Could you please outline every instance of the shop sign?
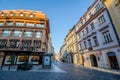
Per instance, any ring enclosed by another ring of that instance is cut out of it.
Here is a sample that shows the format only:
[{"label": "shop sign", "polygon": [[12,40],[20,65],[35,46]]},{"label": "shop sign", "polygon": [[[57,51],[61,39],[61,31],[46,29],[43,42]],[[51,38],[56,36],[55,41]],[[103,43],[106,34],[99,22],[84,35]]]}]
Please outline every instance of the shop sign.
[{"label": "shop sign", "polygon": [[98,55],[101,56],[102,54],[101,50],[100,52],[99,50]]}]

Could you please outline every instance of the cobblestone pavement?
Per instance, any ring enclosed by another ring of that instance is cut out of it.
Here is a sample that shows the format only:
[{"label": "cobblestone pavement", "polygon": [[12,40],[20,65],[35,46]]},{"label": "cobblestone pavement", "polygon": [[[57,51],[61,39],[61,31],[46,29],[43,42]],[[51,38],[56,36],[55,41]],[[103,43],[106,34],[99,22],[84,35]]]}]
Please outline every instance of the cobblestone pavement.
[{"label": "cobblestone pavement", "polygon": [[54,64],[51,69],[43,69],[39,66],[33,68],[32,70],[28,71],[0,71],[0,80],[120,80],[120,75],[110,73],[98,71],[98,70],[84,68],[67,64],[65,63],[58,63],[54,62]]}]

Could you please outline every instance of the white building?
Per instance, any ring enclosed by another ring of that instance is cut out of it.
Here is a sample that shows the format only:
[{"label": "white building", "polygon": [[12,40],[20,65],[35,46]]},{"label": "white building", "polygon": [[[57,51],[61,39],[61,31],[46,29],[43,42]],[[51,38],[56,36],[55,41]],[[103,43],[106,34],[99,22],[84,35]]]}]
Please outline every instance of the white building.
[{"label": "white building", "polygon": [[55,52],[54,53],[54,48],[52,44],[52,39],[50,34],[49,34],[48,47],[48,51],[46,51],[50,54],[54,54]]},{"label": "white building", "polygon": [[81,54],[80,61],[81,59],[81,64],[85,66],[86,67],[93,67],[110,68],[116,69],[120,68],[120,49],[118,41],[115,34],[114,28],[107,11],[100,0],[96,0],[91,7],[89,7],[86,13],[81,17],[79,22],[76,25],[76,32],[78,41],[79,53]]}]

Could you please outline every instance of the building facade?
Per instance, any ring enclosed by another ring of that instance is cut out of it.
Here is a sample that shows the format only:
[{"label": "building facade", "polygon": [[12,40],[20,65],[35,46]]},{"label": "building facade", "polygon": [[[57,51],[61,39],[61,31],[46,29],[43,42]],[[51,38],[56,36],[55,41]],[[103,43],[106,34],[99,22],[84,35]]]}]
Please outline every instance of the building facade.
[{"label": "building facade", "polygon": [[105,7],[102,3],[101,0],[95,0],[95,1],[92,6],[88,8],[87,12],[81,17],[79,21],[76,25],[76,32],[78,41],[77,44],[79,48],[81,66],[82,65],[86,67],[97,67],[106,68],[119,69],[120,67],[120,50],[119,43],[117,39],[117,37],[108,13]]},{"label": "building facade", "polygon": [[60,54],[60,60],[64,62],[65,60],[66,62],[66,46],[65,39],[60,49],[59,56]]},{"label": "building facade", "polygon": [[118,37],[118,41],[120,42],[120,33],[119,35],[120,31],[120,26],[119,28],[120,24],[120,0],[102,0],[103,3],[107,9],[110,15],[111,19],[113,22],[116,32],[116,33]]},{"label": "building facade", "polygon": [[64,44],[61,48],[61,53],[62,51],[61,55],[63,56],[64,61],[69,63],[78,64],[78,53],[76,45],[77,45],[77,39],[75,31],[75,26],[70,30],[69,31],[65,38]]},{"label": "building facade", "polygon": [[21,64],[25,62],[33,62],[33,64],[42,64],[42,57],[44,53],[48,51],[48,43],[50,30],[49,27],[49,21],[45,14],[39,11],[25,10],[4,10],[0,12],[0,65],[7,65],[11,64],[15,65],[17,64]]},{"label": "building facade", "polygon": [[54,48],[52,44],[52,39],[51,34],[49,34],[48,47],[48,52],[47,50],[48,54],[52,54],[52,56],[55,52],[54,53]]}]

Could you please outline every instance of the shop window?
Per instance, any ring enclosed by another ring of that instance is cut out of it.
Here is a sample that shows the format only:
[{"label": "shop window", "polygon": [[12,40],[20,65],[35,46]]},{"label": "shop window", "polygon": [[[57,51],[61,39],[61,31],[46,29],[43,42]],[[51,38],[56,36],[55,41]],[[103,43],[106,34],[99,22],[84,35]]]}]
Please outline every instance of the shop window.
[{"label": "shop window", "polygon": [[31,61],[34,62],[38,62],[39,60],[39,56],[32,56]]},{"label": "shop window", "polygon": [[19,62],[28,62],[29,57],[27,56],[19,56]]}]

